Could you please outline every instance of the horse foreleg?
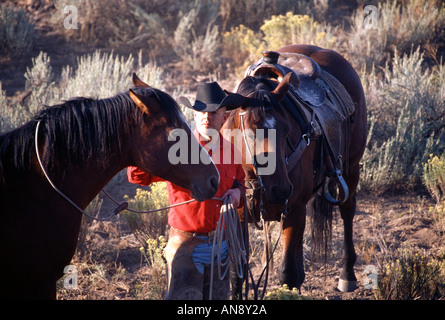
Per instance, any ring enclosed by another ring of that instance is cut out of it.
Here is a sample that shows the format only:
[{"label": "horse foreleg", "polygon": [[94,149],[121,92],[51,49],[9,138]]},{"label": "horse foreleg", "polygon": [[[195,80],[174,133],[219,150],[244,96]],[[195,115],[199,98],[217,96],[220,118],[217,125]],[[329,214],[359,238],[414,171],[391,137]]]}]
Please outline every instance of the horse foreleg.
[{"label": "horse foreleg", "polygon": [[343,292],[350,292],[354,291],[357,287],[357,280],[354,271],[354,265],[356,261],[356,254],[354,249],[353,238],[353,218],[355,214],[356,208],[356,195],[354,192],[344,204],[340,205],[340,211],[341,215],[344,225],[344,245],[343,268],[341,272],[338,287],[339,290]]},{"label": "horse foreleg", "polygon": [[293,208],[292,212],[285,218],[283,226],[282,243],[283,250],[282,253],[282,262],[279,268],[279,277],[281,284],[286,284],[291,289],[295,287],[299,290],[304,280],[305,276],[303,261],[303,237],[305,226],[306,209],[304,204]]}]

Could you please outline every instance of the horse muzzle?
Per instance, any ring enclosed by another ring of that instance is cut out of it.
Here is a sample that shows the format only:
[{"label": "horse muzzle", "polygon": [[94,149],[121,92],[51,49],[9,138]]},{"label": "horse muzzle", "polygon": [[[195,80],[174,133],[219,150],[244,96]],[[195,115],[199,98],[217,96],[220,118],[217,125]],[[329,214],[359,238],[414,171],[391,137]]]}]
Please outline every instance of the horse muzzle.
[{"label": "horse muzzle", "polygon": [[192,184],[191,195],[191,197],[195,199],[200,202],[205,200],[210,199],[215,195],[218,189],[219,185],[219,177],[213,176],[207,180],[208,185],[204,188],[195,184]]},{"label": "horse muzzle", "polygon": [[286,187],[280,186],[275,186],[271,188],[269,193],[268,194],[266,193],[268,200],[271,204],[282,205],[286,205],[288,200],[292,193],[292,186],[291,184]]}]

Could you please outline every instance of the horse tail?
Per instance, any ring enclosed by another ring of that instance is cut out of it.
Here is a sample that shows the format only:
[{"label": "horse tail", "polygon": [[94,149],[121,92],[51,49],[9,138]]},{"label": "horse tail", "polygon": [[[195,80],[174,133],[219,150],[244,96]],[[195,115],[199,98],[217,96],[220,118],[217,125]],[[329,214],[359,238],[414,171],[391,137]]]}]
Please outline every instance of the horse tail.
[{"label": "horse tail", "polygon": [[[332,224],[334,205],[328,201],[326,199],[321,189],[309,203],[307,209],[310,217],[311,225],[311,261],[322,259],[326,265],[328,257],[331,250],[332,230]],[[335,183],[332,179],[327,186],[332,195],[336,192]]]}]

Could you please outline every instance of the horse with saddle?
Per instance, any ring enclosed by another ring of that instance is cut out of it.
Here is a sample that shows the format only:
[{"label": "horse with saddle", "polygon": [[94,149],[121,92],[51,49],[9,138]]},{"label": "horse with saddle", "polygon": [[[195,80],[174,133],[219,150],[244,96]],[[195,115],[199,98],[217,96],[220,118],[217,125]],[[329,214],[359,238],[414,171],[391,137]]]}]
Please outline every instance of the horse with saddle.
[{"label": "horse with saddle", "polygon": [[[312,224],[313,246],[324,247],[329,239],[333,206],[338,205],[344,224],[345,250],[344,255],[344,267],[340,275],[339,286],[340,291],[353,291],[356,287],[356,279],[353,268],[356,258],[352,237],[352,222],[356,209],[356,192],[360,171],[360,160],[365,149],[367,134],[366,103],[360,79],[350,64],[337,52],[309,45],[291,45],[275,51],[265,51],[261,59],[247,69],[244,79],[238,84],[230,99],[226,99],[226,105],[241,107],[231,111],[223,129],[240,129],[244,135],[243,144],[232,140],[242,153],[252,157],[252,162],[243,165],[246,175],[247,219],[262,228],[265,221],[282,221],[282,261],[279,271],[280,281],[290,287],[300,287],[304,280],[303,253],[303,237],[306,221],[306,210],[313,211]],[[261,175],[261,166],[255,158],[261,155],[250,150],[246,130],[271,129],[271,123],[276,132],[275,145],[264,143],[270,149],[263,152],[276,154],[276,171],[269,175]]]}]

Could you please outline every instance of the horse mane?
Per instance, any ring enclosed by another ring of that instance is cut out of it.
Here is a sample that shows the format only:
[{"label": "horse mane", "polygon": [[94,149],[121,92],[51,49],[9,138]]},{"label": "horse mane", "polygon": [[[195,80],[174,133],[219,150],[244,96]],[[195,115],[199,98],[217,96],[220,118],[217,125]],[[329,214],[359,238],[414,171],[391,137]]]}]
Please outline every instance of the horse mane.
[{"label": "horse mane", "polygon": [[241,81],[238,87],[237,93],[242,95],[262,102],[262,104],[256,105],[250,109],[254,116],[256,118],[260,117],[261,118],[265,117],[267,110],[274,109],[281,113],[282,107],[278,100],[271,94],[271,91],[274,90],[277,85],[277,83],[264,76],[258,76],[256,77],[248,76]]},{"label": "horse mane", "polygon": [[[144,114],[140,110],[134,103],[127,92],[109,98],[97,100],[89,98],[74,98],[54,106],[47,106],[42,110],[30,121],[21,127],[4,134],[0,135],[0,171],[5,176],[8,170],[25,171],[29,168],[34,154],[34,139],[37,122],[40,121],[39,138],[45,141],[46,149],[41,155],[42,160],[48,170],[62,170],[67,166],[72,164],[83,165],[94,159],[98,165],[103,167],[107,165],[107,156],[112,152],[122,152],[123,137],[132,132],[142,120]],[[179,106],[170,96],[160,90],[149,88],[134,88],[133,91],[139,94],[148,95],[155,94],[166,113],[169,123],[174,125],[180,118]],[[0,175],[0,186],[3,179]]]}]

